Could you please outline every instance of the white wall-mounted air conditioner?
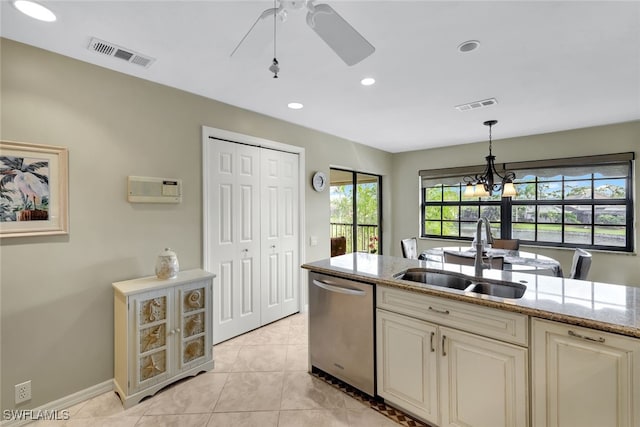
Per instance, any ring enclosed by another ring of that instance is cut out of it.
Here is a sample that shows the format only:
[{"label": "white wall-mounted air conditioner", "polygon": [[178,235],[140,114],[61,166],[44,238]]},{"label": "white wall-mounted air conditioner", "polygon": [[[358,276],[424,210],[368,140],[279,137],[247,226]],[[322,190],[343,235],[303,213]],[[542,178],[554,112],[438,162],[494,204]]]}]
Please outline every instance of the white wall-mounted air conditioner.
[{"label": "white wall-mounted air conditioner", "polygon": [[136,203],[180,203],[182,200],[182,182],[178,179],[149,177],[133,176],[128,176],[128,186],[127,197],[129,202]]}]

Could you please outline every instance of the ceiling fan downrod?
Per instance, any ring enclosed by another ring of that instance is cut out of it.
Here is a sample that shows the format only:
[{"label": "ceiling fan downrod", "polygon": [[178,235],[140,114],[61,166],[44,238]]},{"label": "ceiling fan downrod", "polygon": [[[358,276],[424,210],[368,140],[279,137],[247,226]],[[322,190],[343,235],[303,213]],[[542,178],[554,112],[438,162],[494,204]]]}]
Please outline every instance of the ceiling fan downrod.
[{"label": "ceiling fan downrod", "polygon": [[[280,69],[279,64],[276,57],[276,27],[277,21],[276,17],[277,13],[274,13],[273,17],[274,21],[274,26],[273,30],[274,38],[274,57],[271,65],[268,70],[275,74],[274,75],[273,78],[276,79],[278,78],[278,73]],[[274,0],[274,10],[276,10],[276,0]]]}]

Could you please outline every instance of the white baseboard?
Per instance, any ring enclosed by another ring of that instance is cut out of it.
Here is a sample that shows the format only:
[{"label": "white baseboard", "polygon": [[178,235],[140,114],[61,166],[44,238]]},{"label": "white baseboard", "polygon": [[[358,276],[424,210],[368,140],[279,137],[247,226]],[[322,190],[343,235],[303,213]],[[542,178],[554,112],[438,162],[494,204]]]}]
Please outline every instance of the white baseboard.
[{"label": "white baseboard", "polygon": [[[114,391],[114,383],[112,378],[108,380],[72,394],[48,403],[37,408],[26,410],[36,414],[46,412],[60,411],[71,407],[77,404],[110,391]],[[17,427],[35,421],[26,419],[28,420],[6,420],[1,423],[0,426],[5,427]],[[3,411],[2,417],[4,420],[5,416]]]}]

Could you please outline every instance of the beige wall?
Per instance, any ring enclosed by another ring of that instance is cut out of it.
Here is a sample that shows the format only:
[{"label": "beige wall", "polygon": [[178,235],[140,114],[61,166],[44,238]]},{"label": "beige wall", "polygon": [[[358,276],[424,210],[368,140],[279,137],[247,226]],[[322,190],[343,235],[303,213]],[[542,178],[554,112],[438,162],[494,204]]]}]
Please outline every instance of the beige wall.
[{"label": "beige wall", "polygon": [[[477,164],[486,154],[486,142],[462,146],[393,155],[312,130],[6,40],[1,41],[1,139],[67,146],[70,153],[70,235],[55,237],[2,239],[0,249],[2,409],[13,409],[13,384],[32,379],[33,400],[19,409],[36,407],[113,378],[113,310],[111,282],[152,274],[157,253],[168,245],[178,253],[182,269],[201,267],[202,250],[201,157],[201,125],[205,125],[305,147],[307,183],[316,169],[327,172],[332,165],[383,175],[383,236],[385,253],[399,255],[398,239],[419,234],[418,169]],[[640,122],[506,140],[497,140],[494,148],[500,162],[638,150]],[[177,205],[142,205],[126,203],[126,177],[130,175],[177,177],[183,179],[184,201]],[[306,196],[306,262],[329,256],[329,194],[312,192],[308,185]],[[593,268],[593,279],[640,285],[640,268],[636,257],[596,253]],[[562,260],[567,270],[572,252],[564,250],[539,249]],[[421,248],[441,245],[441,241],[419,241]],[[309,247],[309,236],[318,236],[319,246]]]},{"label": "beige wall", "polygon": [[[182,269],[201,267],[202,258],[201,147],[201,126],[205,125],[304,147],[306,151],[306,172],[308,184],[317,169],[328,173],[339,152],[339,165],[389,177],[392,155],[365,146],[187,93],[2,39],[1,50],[1,109],[1,139],[65,146],[69,148],[70,235],[66,236],[1,239],[2,410],[14,408],[13,385],[31,379],[33,400],[19,409],[36,407],[113,378],[113,306],[111,282],[153,274],[156,255],[168,245],[177,252]],[[182,178],[183,182],[183,203],[175,205],[130,204],[126,200],[126,179],[128,175]],[[329,192],[306,191],[306,262],[329,257]],[[308,236],[318,236],[319,245],[310,248]]]},{"label": "beige wall", "polygon": [[[493,152],[499,162],[509,162],[625,152],[636,152],[636,159],[640,153],[640,121],[515,138],[493,140]],[[397,239],[420,235],[420,208],[418,170],[482,164],[488,150],[488,141],[435,149],[401,153],[393,155],[393,182],[391,191],[394,196],[394,204],[408,208],[393,210],[393,235]],[[640,263],[637,256],[625,254],[594,251],[589,280],[640,286]],[[538,247],[534,251],[561,260],[565,274],[570,272],[573,249],[553,249]],[[418,243],[420,249],[453,244],[450,240],[428,239],[420,239]],[[640,173],[635,173],[634,189],[637,195],[640,187]],[[635,217],[636,221],[640,216],[640,203],[636,203]],[[493,136],[499,138],[499,124],[493,131]],[[636,225],[635,241],[637,246],[640,234]],[[393,246],[393,254],[400,256],[400,249]]]}]

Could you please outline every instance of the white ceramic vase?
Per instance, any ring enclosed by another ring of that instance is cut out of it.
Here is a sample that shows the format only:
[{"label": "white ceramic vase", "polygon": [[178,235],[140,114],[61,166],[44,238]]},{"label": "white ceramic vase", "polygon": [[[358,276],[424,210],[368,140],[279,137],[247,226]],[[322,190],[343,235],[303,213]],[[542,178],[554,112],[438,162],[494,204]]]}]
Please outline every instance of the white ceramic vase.
[{"label": "white ceramic vase", "polygon": [[178,259],[176,253],[169,248],[165,248],[158,256],[155,270],[156,274],[159,279],[172,279],[176,277],[179,271],[179,264]]}]

